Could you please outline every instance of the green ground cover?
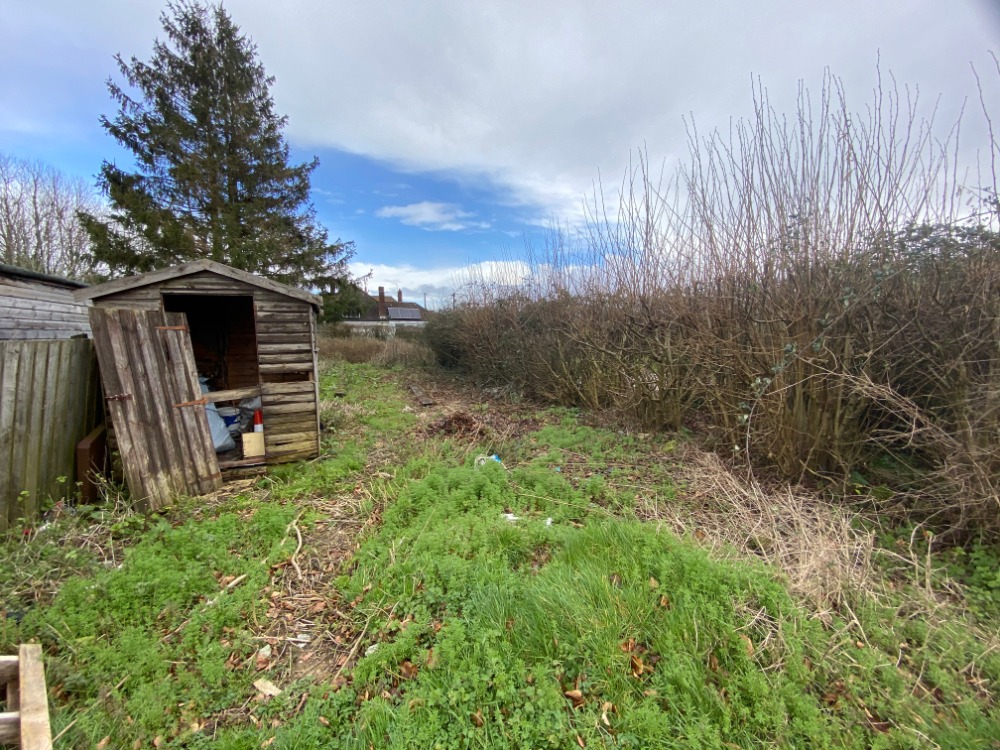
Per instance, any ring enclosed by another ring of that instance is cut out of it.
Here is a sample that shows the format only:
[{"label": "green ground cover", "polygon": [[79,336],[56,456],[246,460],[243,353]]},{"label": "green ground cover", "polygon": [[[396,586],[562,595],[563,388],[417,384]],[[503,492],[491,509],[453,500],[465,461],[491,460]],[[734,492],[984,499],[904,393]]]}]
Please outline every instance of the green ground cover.
[{"label": "green ground cover", "polygon": [[[537,428],[502,441],[503,464],[474,458],[498,449],[486,439],[422,434],[398,382],[400,373],[340,363],[323,377],[326,458],[277,470],[247,493],[207,505],[191,499],[157,519],[108,521],[107,533],[125,545],[115,566],[102,565],[93,546],[56,544],[93,527],[88,517],[63,518],[31,537],[12,537],[4,543],[6,594],[0,648],[33,638],[45,646],[55,733],[68,728],[56,747],[309,748],[842,747],[847,748],[1000,747],[1000,717],[990,695],[1000,673],[1000,652],[981,627],[955,613],[929,615],[903,581],[879,597],[859,594],[836,611],[817,613],[789,592],[781,572],[751,560],[725,560],[635,514],[635,487],[670,501],[675,493],[666,441],[640,440],[582,422],[576,411],[549,411]],[[356,635],[358,659],[336,680],[294,676],[287,664],[266,672],[282,694],[263,700],[253,685],[260,623],[266,619],[273,578],[297,547],[289,525],[323,522],[321,507],[308,501],[364,487],[357,513],[370,521],[355,553],[333,582]],[[51,597],[26,582],[34,577],[54,582]]]}]

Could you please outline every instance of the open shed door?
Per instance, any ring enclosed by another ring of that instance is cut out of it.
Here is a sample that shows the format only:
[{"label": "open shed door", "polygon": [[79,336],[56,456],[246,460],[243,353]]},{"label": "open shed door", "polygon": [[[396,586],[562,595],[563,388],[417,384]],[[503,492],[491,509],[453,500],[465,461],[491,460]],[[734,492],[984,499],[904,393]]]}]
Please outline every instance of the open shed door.
[{"label": "open shed door", "polygon": [[90,308],[90,318],[108,411],[116,436],[124,470],[133,498],[146,503],[148,510],[158,510],[179,495],[200,495],[221,487],[221,476],[209,429],[184,314],[157,311],[108,308]]}]

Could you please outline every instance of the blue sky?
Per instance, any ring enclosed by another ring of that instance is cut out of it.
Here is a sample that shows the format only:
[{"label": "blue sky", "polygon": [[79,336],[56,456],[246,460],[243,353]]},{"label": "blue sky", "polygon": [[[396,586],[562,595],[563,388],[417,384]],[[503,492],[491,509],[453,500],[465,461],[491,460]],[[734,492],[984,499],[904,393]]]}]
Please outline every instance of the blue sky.
[{"label": "blue sky", "polygon": [[[286,135],[297,159],[321,158],[313,180],[315,208],[332,236],[357,242],[356,273],[375,272],[369,286],[402,287],[408,299],[447,297],[464,265],[507,262],[527,244],[541,245],[547,224],[580,227],[584,202],[599,182],[612,194],[638,148],[670,170],[687,151],[686,117],[705,132],[751,112],[751,78],[758,75],[776,106],[792,108],[799,80],[817,89],[827,68],[839,77],[859,111],[869,102],[879,66],[949,125],[964,105],[974,116],[980,106],[971,64],[986,74],[988,99],[1000,99],[991,51],[1000,45],[1000,17],[995,0],[842,0],[827,4],[797,0],[633,1],[559,0],[458,1],[229,0],[225,7],[257,44],[260,58],[275,80],[276,110],[290,117]],[[72,175],[94,176],[103,160],[123,157],[99,126],[98,115],[112,112],[104,83],[114,72],[113,54],[146,58],[159,31],[160,3],[143,0],[0,0],[0,152],[44,161]],[[983,142],[982,124],[963,127],[963,148]]]}]

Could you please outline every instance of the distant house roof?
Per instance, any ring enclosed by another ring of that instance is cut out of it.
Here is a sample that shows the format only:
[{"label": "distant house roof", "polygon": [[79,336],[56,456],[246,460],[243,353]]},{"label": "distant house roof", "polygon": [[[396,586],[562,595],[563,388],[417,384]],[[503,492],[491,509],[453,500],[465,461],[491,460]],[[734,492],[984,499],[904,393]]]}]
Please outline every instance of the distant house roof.
[{"label": "distant house roof", "polygon": [[85,283],[68,279],[62,277],[4,264],[0,264],[0,276],[8,278],[14,278],[29,281],[37,281],[56,286],[60,286],[69,289],[77,289],[87,287]]},{"label": "distant house roof", "polygon": [[77,300],[85,300],[98,298],[143,286],[160,283],[169,280],[205,271],[215,273],[251,285],[306,302],[318,308],[323,304],[319,296],[248,272],[206,259],[201,259],[168,268],[114,280],[88,287],[73,293]]},{"label": "distant house roof", "polygon": [[401,292],[397,292],[397,296],[386,296],[383,303],[385,307],[385,315],[380,315],[379,307],[380,303],[378,297],[360,290],[363,296],[362,309],[360,315],[353,319],[363,322],[374,322],[382,320],[397,321],[420,321],[426,319],[427,311],[420,305],[414,302],[400,301]]}]

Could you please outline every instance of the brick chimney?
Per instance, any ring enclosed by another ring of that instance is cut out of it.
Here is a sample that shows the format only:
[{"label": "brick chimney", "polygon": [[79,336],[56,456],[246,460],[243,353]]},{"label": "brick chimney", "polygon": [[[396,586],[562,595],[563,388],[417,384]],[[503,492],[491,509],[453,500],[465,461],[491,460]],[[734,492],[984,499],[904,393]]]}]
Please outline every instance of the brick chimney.
[{"label": "brick chimney", "polygon": [[385,319],[388,317],[388,313],[385,295],[385,291],[383,286],[378,286],[378,313],[379,319]]},{"label": "brick chimney", "polygon": [[397,289],[397,299],[398,303],[402,303],[403,301],[403,297],[401,289]]}]

